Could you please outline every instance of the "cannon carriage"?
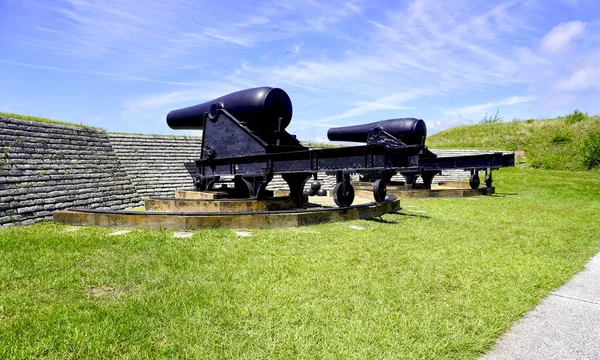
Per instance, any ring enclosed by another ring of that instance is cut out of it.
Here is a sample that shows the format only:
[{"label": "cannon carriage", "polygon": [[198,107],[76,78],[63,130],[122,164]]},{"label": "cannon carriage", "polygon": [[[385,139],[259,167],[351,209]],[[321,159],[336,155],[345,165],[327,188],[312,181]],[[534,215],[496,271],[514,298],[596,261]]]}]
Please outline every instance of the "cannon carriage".
[{"label": "cannon carriage", "polygon": [[262,87],[238,91],[198,105],[171,111],[167,116],[167,124],[174,129],[190,129],[203,130],[201,155],[195,162],[194,184],[198,190],[212,190],[221,177],[233,177],[235,197],[261,199],[270,195],[266,188],[275,174],[280,174],[289,186],[291,197],[297,200],[298,206],[302,206],[304,186],[310,178],[323,171],[336,176],[336,184],[333,190],[334,201],[338,206],[345,207],[350,206],[354,199],[354,189],[350,181],[350,174],[360,174],[373,179],[373,194],[375,201],[380,202],[386,199],[386,185],[395,173],[400,173],[410,185],[414,185],[418,177],[422,178],[425,187],[430,187],[433,177],[445,169],[465,169],[471,171],[470,187],[479,187],[479,171],[486,171],[485,184],[492,187],[492,171],[502,167],[514,165],[514,155],[505,155],[501,153],[445,158],[439,158],[425,147],[426,125],[423,120],[411,118],[393,119],[360,125],[328,129],[328,137],[331,141],[360,142],[362,145],[324,149],[311,149],[301,144],[294,136],[286,131],[293,113],[291,100],[285,91],[277,88]]}]

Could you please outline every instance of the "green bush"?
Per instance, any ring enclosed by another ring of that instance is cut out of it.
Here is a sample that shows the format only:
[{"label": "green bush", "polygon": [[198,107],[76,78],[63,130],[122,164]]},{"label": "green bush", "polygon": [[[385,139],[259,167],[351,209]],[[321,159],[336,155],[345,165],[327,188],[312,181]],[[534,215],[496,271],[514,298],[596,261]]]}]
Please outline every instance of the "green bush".
[{"label": "green bush", "polygon": [[502,116],[499,116],[499,112],[498,108],[496,112],[494,115],[490,116],[489,116],[487,112],[486,113],[482,120],[480,122],[481,124],[496,123],[504,122],[502,121],[504,120]]},{"label": "green bush", "polygon": [[571,124],[572,124],[583,121],[588,120],[589,117],[587,113],[584,113],[576,109],[573,113],[566,116],[565,119],[566,123]]},{"label": "green bush", "polygon": [[555,136],[551,139],[552,143],[560,143],[571,142],[571,140],[570,136],[563,134],[559,134]]},{"label": "green bush", "polygon": [[583,153],[583,157],[584,165],[587,170],[600,166],[600,131],[595,132],[590,132],[587,137],[582,143]]}]

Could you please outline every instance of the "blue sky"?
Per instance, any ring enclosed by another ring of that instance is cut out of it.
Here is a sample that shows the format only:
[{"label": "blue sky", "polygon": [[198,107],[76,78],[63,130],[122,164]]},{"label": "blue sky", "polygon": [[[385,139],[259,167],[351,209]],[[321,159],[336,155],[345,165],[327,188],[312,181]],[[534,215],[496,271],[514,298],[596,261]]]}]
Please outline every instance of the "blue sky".
[{"label": "blue sky", "polygon": [[508,121],[514,118],[545,118],[570,113],[576,108],[592,114],[599,114],[600,66],[600,2],[593,0],[459,1],[416,0],[412,1],[310,1],[266,0],[261,2],[172,0],[142,1],[110,0],[0,0],[0,110],[102,127],[110,131],[171,134],[191,133],[169,130],[164,119],[169,110],[196,104],[236,90],[258,86],[281,87],[291,96],[295,113],[288,131],[305,140],[324,141],[327,128],[399,117],[419,117],[426,121],[430,133],[461,124],[475,123],[497,111]]}]

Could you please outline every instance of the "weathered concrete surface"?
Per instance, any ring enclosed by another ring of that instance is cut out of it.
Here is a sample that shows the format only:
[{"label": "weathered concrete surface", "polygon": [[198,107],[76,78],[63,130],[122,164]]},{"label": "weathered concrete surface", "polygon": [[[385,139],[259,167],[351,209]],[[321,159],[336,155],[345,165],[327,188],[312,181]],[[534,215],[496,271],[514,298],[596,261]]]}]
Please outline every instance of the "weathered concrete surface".
[{"label": "weathered concrete surface", "polygon": [[180,199],[222,199],[230,197],[229,192],[223,191],[208,191],[186,190],[175,190],[175,198]]},{"label": "weathered concrete surface", "polygon": [[[432,186],[432,189],[412,189],[406,186],[387,186],[387,193],[402,198],[415,198],[438,197],[443,197],[447,198],[452,197],[467,197],[483,195],[491,195],[495,193],[495,187],[492,186],[491,188],[481,187],[477,189],[471,189],[467,182],[465,188],[463,185],[450,187],[446,186]],[[353,183],[355,190],[355,195],[363,197],[373,197],[372,192],[373,183]],[[455,183],[459,185],[464,183]]]},{"label": "weathered concrete surface", "polygon": [[493,349],[480,359],[485,360],[522,359],[600,359],[600,252],[586,265],[586,269],[580,273],[545,299],[533,310],[527,314],[503,336],[499,339]]},{"label": "weathered concrete surface", "polygon": [[[174,212],[213,212],[218,213],[235,212],[289,210],[293,209],[297,207],[296,201],[289,197],[277,197],[261,200],[239,199],[211,199],[151,198],[145,200],[145,211]],[[306,196],[305,196],[304,202],[308,201]]]},{"label": "weathered concrete surface", "polygon": [[121,211],[108,212],[89,210],[85,211],[69,210],[54,212],[54,222],[73,225],[90,226],[137,228],[138,227],[186,230],[194,229],[220,227],[239,228],[271,228],[310,225],[327,222],[343,221],[359,219],[366,219],[380,216],[400,209],[400,200],[390,197],[385,203],[359,205],[348,208],[322,208],[302,210],[295,212],[282,212],[228,213],[207,214],[203,213],[171,213],[149,212]]}]

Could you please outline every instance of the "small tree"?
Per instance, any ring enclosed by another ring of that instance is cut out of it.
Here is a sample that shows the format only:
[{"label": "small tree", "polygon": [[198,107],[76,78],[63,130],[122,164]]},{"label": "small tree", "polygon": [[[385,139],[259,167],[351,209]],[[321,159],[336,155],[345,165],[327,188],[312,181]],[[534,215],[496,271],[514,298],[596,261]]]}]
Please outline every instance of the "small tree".
[{"label": "small tree", "polygon": [[566,123],[571,124],[587,120],[588,118],[588,114],[582,112],[577,109],[575,109],[573,113],[566,116],[565,119]]}]

